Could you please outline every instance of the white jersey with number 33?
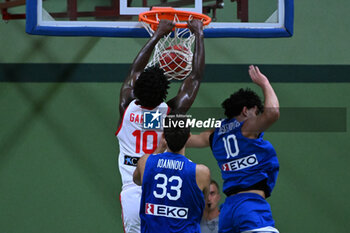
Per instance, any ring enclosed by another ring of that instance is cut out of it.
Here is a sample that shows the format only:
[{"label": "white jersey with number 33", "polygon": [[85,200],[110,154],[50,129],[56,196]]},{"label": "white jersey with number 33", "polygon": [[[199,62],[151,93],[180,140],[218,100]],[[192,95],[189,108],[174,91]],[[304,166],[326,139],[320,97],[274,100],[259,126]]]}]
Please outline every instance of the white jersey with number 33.
[{"label": "white jersey with number 33", "polygon": [[153,109],[145,108],[138,104],[137,100],[133,100],[129,105],[125,111],[120,126],[115,134],[119,141],[119,146],[120,152],[118,161],[123,185],[123,189],[136,185],[133,181],[133,173],[136,167],[138,159],[145,154],[150,154],[154,152],[161,138],[163,130],[162,121],[169,112],[170,109],[166,103],[162,103],[157,107]]}]

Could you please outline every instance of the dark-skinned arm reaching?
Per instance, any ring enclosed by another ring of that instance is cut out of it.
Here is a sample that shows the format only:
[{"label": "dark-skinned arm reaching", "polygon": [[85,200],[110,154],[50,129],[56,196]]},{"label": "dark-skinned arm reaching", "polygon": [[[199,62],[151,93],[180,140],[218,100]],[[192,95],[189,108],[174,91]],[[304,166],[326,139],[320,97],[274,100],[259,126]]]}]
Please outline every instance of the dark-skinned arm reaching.
[{"label": "dark-skinned arm reaching", "polygon": [[195,43],[193,59],[192,64],[192,70],[188,77],[185,79],[180,87],[178,92],[176,96],[167,102],[168,106],[175,112],[183,114],[187,112],[193,103],[195,99],[198,92],[204,71],[205,61],[204,37],[203,30],[203,23],[199,20],[188,21],[188,26],[191,31],[195,36]]},{"label": "dark-skinned arm reaching", "polygon": [[120,125],[122,117],[126,109],[130,102],[136,98],[134,94],[134,89],[135,83],[139,76],[144,70],[152,54],[154,48],[160,39],[171,32],[175,24],[171,21],[165,20],[161,20],[157,29],[153,35],[145,45],[140,51],[133,62],[129,73],[121,88],[120,92],[120,96],[119,109],[120,117],[118,125]]}]

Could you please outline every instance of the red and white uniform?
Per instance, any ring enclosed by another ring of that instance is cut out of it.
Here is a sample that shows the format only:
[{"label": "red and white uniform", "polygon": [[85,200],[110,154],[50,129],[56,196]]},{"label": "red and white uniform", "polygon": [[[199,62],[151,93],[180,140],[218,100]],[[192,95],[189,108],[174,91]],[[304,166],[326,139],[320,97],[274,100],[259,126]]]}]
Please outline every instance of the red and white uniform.
[{"label": "red and white uniform", "polygon": [[141,194],[141,186],[137,186],[133,181],[133,173],[136,168],[137,162],[140,157],[145,154],[151,154],[156,149],[158,144],[160,141],[163,131],[162,124],[160,124],[160,128],[150,129],[144,127],[144,113],[148,114],[150,112],[159,114],[158,120],[162,121],[169,112],[169,108],[166,103],[162,103],[157,107],[153,109],[145,108],[138,104],[137,100],[133,100],[125,110],[122,121],[116,133],[116,137],[118,138],[120,151],[118,161],[122,182],[122,191],[120,195],[120,202],[121,200],[124,227],[125,233],[140,232],[140,222],[139,213]]}]

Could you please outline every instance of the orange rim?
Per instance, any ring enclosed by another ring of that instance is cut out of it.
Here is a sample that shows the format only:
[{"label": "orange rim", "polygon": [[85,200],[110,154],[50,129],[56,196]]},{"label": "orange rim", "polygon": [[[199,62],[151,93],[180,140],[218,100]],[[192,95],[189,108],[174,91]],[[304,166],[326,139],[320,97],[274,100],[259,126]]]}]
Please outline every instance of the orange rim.
[{"label": "orange rim", "polygon": [[[151,11],[149,11],[143,12],[139,14],[139,21],[141,21],[145,22],[149,24],[153,27],[156,27],[159,23],[158,19],[159,20],[164,19],[173,21],[175,16],[175,14],[180,21],[185,21],[189,20],[190,16],[193,19],[197,19],[202,21],[204,26],[208,25],[211,21],[211,18],[208,16],[200,13],[184,11],[175,10],[174,8],[168,7],[153,7]],[[186,28],[188,27],[187,23],[176,23],[175,26],[177,28]]]}]

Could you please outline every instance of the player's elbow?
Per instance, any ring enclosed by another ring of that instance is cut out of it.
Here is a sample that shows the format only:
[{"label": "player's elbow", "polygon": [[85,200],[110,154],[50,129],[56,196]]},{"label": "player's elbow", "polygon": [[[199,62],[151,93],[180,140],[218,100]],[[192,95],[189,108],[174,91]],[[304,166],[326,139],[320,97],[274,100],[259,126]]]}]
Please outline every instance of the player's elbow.
[{"label": "player's elbow", "polygon": [[135,178],[134,176],[133,180],[136,185],[141,186],[142,185],[140,180],[139,179],[135,179]]},{"label": "player's elbow", "polygon": [[199,85],[202,79],[204,71],[204,67],[199,68],[195,67],[194,67],[187,79],[191,80],[191,81],[195,86]]},{"label": "player's elbow", "polygon": [[142,185],[141,180],[141,178],[139,173],[136,169],[133,174],[133,182],[137,185],[141,186]]},{"label": "player's elbow", "polygon": [[193,138],[197,136],[195,135],[191,135],[187,142],[186,141],[185,147],[188,148],[194,148],[198,147],[198,145],[195,139]]},{"label": "player's elbow", "polygon": [[201,148],[209,146],[209,141],[208,143],[206,139],[203,135],[199,134],[201,135],[191,135],[189,139],[186,144],[186,147],[189,148]]},{"label": "player's elbow", "polygon": [[274,107],[276,108],[270,108],[266,111],[264,112],[269,120],[272,122],[276,122],[279,118],[280,116],[280,112],[278,107]]}]

